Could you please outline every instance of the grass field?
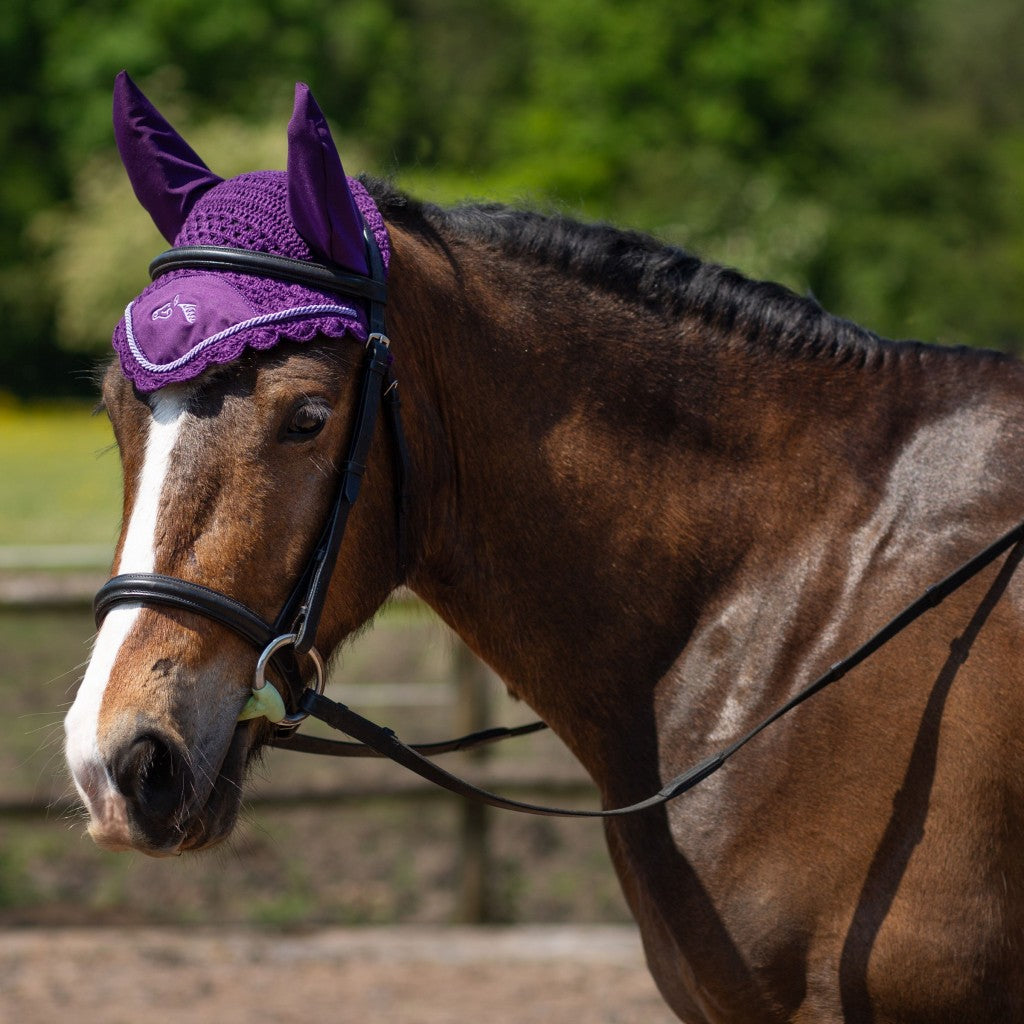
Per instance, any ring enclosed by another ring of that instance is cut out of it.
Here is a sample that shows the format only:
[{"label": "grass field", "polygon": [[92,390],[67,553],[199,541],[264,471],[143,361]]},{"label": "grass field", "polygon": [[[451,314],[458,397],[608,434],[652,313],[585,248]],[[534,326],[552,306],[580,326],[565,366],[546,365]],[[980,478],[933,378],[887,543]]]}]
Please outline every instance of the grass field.
[{"label": "grass field", "polygon": [[70,544],[113,548],[120,519],[120,469],[110,426],[105,415],[93,415],[88,405],[20,405],[0,401],[0,546]]}]

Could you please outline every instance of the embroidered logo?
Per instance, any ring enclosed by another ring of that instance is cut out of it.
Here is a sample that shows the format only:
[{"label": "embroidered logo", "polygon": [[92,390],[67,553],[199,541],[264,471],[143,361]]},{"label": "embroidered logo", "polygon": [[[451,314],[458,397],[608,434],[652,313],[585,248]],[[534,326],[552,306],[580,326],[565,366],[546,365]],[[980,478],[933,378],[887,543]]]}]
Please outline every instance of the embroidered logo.
[{"label": "embroidered logo", "polygon": [[152,313],[151,318],[154,321],[168,320],[172,317],[175,308],[179,309],[186,322],[193,325],[197,317],[198,307],[195,303],[180,302],[180,295],[175,295],[173,301],[166,303],[158,308]]}]

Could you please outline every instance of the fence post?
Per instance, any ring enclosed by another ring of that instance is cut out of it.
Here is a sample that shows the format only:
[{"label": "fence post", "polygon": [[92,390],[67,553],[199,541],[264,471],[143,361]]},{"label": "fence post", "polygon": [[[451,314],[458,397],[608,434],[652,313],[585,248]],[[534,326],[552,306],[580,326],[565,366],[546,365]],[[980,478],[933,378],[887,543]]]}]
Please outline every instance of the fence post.
[{"label": "fence post", "polygon": [[[489,808],[484,804],[469,799],[461,802],[460,841],[460,871],[457,916],[461,923],[482,924],[492,920],[494,911],[488,886],[489,870]],[[468,733],[486,729],[490,725],[489,670],[461,641],[456,639],[453,654],[453,671],[457,693],[458,733]],[[489,750],[483,746],[464,755],[478,762],[488,757]]]}]

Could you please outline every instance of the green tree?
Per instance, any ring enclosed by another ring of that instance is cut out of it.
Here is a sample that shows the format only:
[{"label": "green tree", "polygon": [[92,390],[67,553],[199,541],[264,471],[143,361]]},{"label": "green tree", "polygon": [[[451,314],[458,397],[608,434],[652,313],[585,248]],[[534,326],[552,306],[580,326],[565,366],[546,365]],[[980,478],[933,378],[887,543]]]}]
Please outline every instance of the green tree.
[{"label": "green tree", "polygon": [[886,334],[1024,348],[1024,81],[1024,9],[1014,0],[757,0],[258,0],[248,3],[41,0],[13,11],[0,29],[4,184],[0,191],[0,291],[7,330],[0,352],[0,387],[51,387],[55,374],[83,364],[76,351],[102,352],[112,324],[159,241],[134,210],[112,151],[109,113],[112,76],[124,65],[222,173],[283,160],[283,133],[294,79],[309,81],[331,120],[349,170],[390,174],[415,193],[447,202],[465,196],[522,201],[647,229],[706,257],[813,292],[831,309]]}]

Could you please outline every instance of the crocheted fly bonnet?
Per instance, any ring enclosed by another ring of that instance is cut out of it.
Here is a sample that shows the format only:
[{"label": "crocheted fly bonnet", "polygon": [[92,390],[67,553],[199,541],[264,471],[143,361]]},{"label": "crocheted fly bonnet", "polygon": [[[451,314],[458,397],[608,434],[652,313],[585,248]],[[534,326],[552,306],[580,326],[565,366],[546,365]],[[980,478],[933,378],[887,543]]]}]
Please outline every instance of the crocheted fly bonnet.
[{"label": "crocheted fly bonnet", "polygon": [[[296,85],[294,110],[288,129],[288,171],[258,171],[223,180],[212,172],[152,105],[124,71],[115,82],[114,125],[118,148],[136,195],[166,239],[176,247],[225,246],[320,264],[365,276],[369,269],[364,229],[372,232],[386,269],[389,258],[388,235],[378,209],[361,183],[346,177],[325,119],[306,85]],[[319,336],[367,338],[367,318],[361,302],[314,285],[243,272],[187,268],[164,272],[128,305],[112,336],[123,374],[143,393],[193,379],[211,366],[233,361],[247,349],[265,350],[285,339],[303,343]]]}]

